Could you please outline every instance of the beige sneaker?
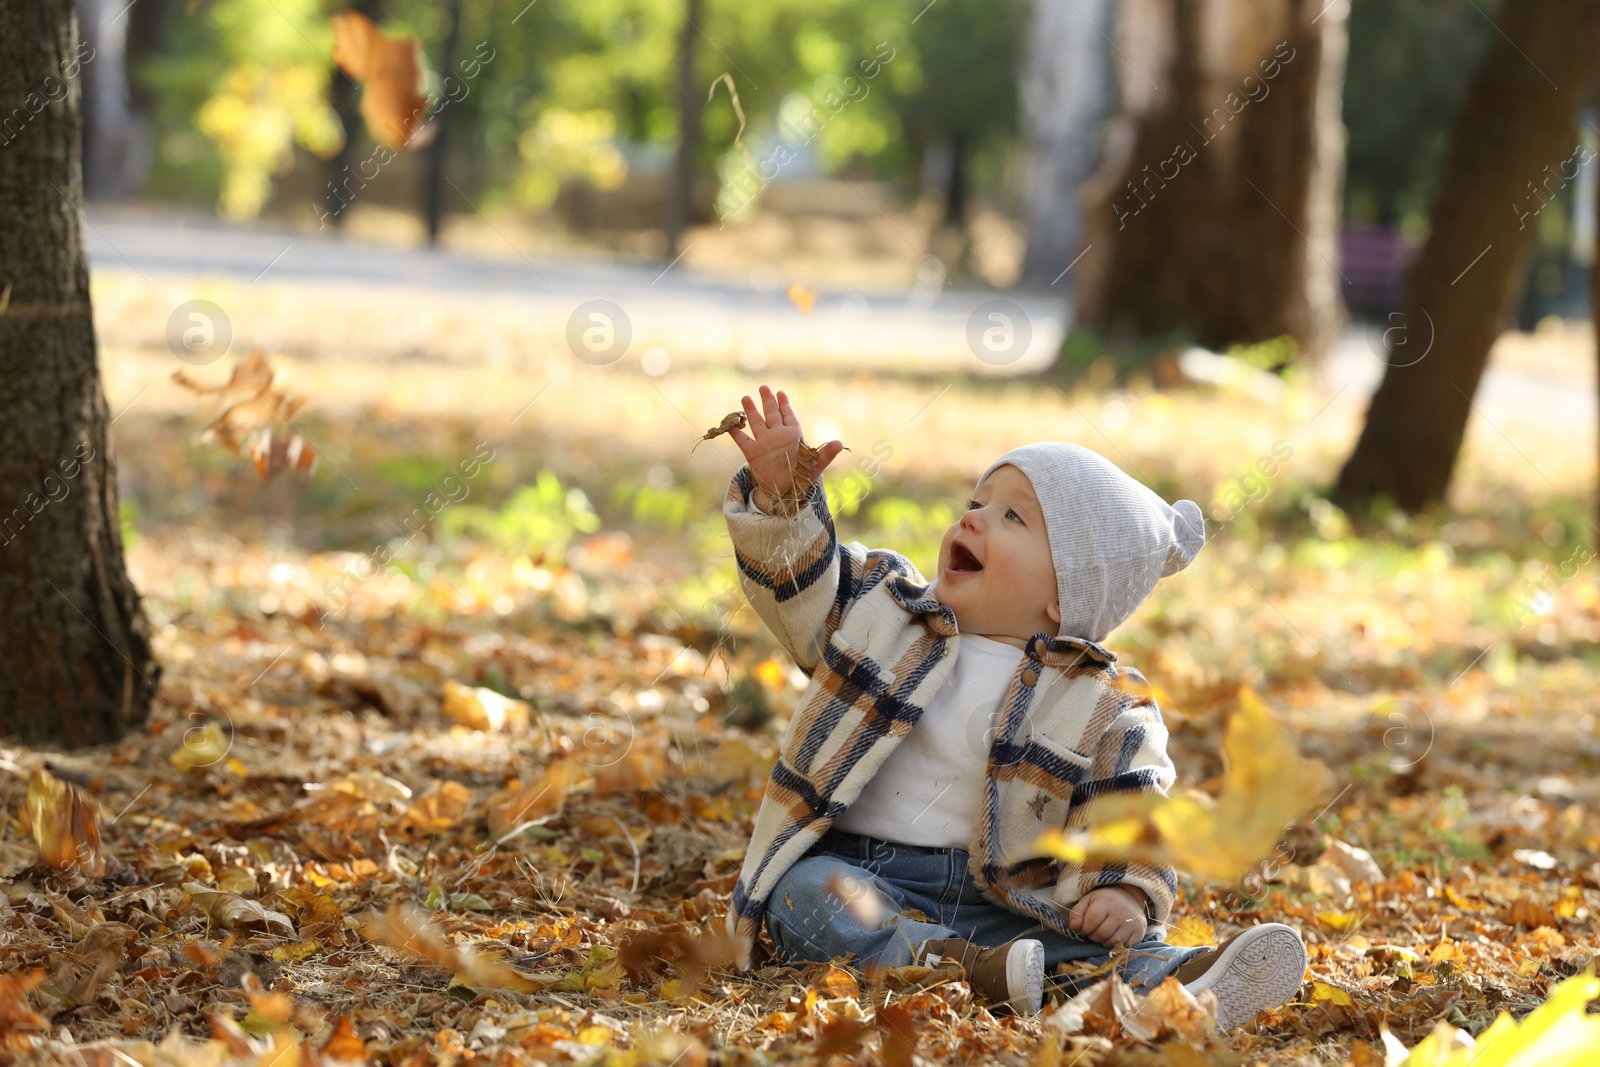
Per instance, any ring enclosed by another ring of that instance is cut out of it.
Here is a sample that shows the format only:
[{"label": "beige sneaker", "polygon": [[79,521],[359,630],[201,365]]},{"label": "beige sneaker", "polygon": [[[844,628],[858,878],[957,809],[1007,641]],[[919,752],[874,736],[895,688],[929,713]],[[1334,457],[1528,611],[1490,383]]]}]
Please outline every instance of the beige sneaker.
[{"label": "beige sneaker", "polygon": [[1036,1014],[1042,1006],[1044,983],[1044,950],[1040,940],[1019,938],[995,947],[980,946],[958,938],[931,939],[924,943],[913,961],[928,967],[953,962],[962,968],[975,992],[995,1006],[1006,1007],[1019,1014]]},{"label": "beige sneaker", "polygon": [[1218,1030],[1227,1030],[1247,1022],[1263,1009],[1278,1007],[1293,998],[1301,986],[1307,964],[1307,954],[1299,933],[1291,927],[1278,923],[1268,923],[1249,928],[1185,962],[1174,974],[1192,994],[1210,988],[1218,998]]}]

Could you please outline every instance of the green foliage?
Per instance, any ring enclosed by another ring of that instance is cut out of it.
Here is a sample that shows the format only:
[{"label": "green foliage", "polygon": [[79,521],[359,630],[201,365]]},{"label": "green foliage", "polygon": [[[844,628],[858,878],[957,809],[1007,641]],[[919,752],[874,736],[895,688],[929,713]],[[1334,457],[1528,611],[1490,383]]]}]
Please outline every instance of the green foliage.
[{"label": "green foliage", "polygon": [[1274,338],[1253,344],[1242,344],[1231,346],[1225,354],[1260,370],[1277,373],[1293,364],[1298,354],[1298,344],[1292,335],[1285,334]]},{"label": "green foliage", "polygon": [[640,525],[673,532],[681,531],[704,511],[704,497],[691,487],[679,486],[658,487],[646,484],[621,483],[614,489],[610,501],[613,508],[625,509],[633,522]]},{"label": "green foliage", "polygon": [[582,490],[575,487],[564,487],[557,476],[549,470],[542,470],[533,484],[520,487],[499,510],[464,504],[451,507],[441,513],[437,522],[441,532],[446,537],[467,535],[479,537],[505,552],[533,554],[542,553],[559,555],[578,533],[590,533],[600,528],[600,521]]},{"label": "green foliage", "polygon": [[869,529],[862,539],[870,545],[888,547],[910,558],[927,577],[932,577],[936,567],[939,547],[945,532],[959,517],[955,509],[948,501],[938,500],[925,503],[905,497],[887,497],[873,504],[868,512]]},{"label": "green foliage", "polygon": [[[864,160],[885,177],[914,178],[924,134],[963,132],[973,145],[1004,142],[1016,132],[1014,74],[1025,7],[1021,0],[944,0],[930,9],[920,0],[786,0],[754,4],[706,0],[695,39],[697,94],[726,72],[737,89],[747,122],[742,141],[752,158],[733,146],[740,123],[725,88],[702,106],[702,138],[697,163],[704,172],[734,177],[782,139],[796,153],[809,148],[826,171]],[[604,0],[566,5],[464,0],[457,59],[485,41],[495,54],[448,109],[454,151],[477,161],[472,173],[484,203],[544,208],[567,181],[609,187],[631,170],[663,168],[677,147],[677,51],[686,13],[677,0]],[[238,215],[254,212],[271,192],[270,177],[291,160],[294,145],[328,153],[348,134],[357,160],[370,154],[372,142],[363,129],[340,132],[325,99],[332,78],[330,16],[346,6],[343,0],[213,0],[192,14],[173,13],[169,46],[134,74],[153,104],[157,154],[150,192],[186,197],[222,195],[221,208]],[[424,92],[440,89],[449,19],[446,0],[388,0],[379,23],[387,34],[416,36],[424,59]],[[822,123],[795,123],[814,109],[827,117]]]},{"label": "green foliage", "polygon": [[295,143],[325,157],[338,150],[344,135],[326,99],[332,31],[320,0],[218,0],[174,30],[183,46],[152,60],[140,74],[162,99],[157,107],[158,173],[164,163],[180,170],[195,165],[219,181],[218,210],[227,217],[246,218],[257,215],[271,194],[271,175],[291,162]]}]

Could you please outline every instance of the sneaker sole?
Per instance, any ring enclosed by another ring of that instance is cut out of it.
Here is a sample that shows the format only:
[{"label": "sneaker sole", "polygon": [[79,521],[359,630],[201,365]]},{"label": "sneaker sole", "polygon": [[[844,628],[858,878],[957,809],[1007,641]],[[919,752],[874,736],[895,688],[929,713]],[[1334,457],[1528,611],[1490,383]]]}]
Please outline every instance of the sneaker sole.
[{"label": "sneaker sole", "polygon": [[1291,927],[1274,923],[1255,927],[1240,935],[1205,973],[1186,986],[1194,994],[1209,987],[1218,999],[1218,1031],[1227,1030],[1250,1020],[1261,1010],[1278,1007],[1293,998],[1301,986],[1307,964],[1307,956],[1302,940]]},{"label": "sneaker sole", "polygon": [[1044,971],[1044,952],[1042,942],[1036,939],[1023,939],[1015,942],[1007,955],[1006,964],[1007,988],[1011,995],[1008,1005],[1018,1014],[1035,1014],[1041,1010],[1043,999]]}]

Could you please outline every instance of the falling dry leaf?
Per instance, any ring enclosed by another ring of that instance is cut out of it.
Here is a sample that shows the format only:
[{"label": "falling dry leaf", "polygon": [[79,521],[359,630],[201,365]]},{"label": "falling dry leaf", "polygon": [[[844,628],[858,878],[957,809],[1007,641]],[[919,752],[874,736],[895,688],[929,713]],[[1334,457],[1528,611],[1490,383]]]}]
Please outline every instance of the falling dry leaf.
[{"label": "falling dry leaf", "polygon": [[200,434],[201,441],[217,441],[233,454],[248,454],[260,478],[265,479],[282,470],[309,476],[315,470],[317,451],[293,425],[292,419],[306,403],[305,399],[273,388],[275,372],[259,349],[253,350],[235,366],[227,382],[215,387],[200,383],[181,370],[172,374],[175,381],[200,395],[212,397],[222,409],[220,414],[203,428]]},{"label": "falling dry leaf", "polygon": [[704,933],[686,923],[678,923],[654,928],[645,928],[627,932],[618,939],[617,948],[619,964],[634,985],[646,985],[660,977],[665,967],[670,966],[676,970],[685,988],[692,991],[698,984],[705,971],[729,965],[736,957],[733,943],[722,932]]},{"label": "falling dry leaf", "polygon": [[1135,859],[1174,866],[1197,876],[1225,882],[1239,878],[1277,845],[1285,826],[1312,807],[1327,786],[1328,770],[1320,762],[1303,758],[1293,735],[1272,713],[1249,686],[1240,688],[1239,710],[1229,717],[1222,744],[1228,763],[1217,800],[1195,792],[1164,797],[1156,794],[1110,795],[1095,802],[1090,829],[1070,836],[1058,830],[1047,831],[1035,843],[1033,852],[1076,863],[1092,858],[1119,861]]},{"label": "falling dry leaf", "polygon": [[377,142],[392,150],[420,148],[432,135],[414,136],[427,111],[427,101],[420,91],[422,76],[417,40],[411,37],[390,38],[361,12],[350,11],[333,16],[333,61],[348,75],[363,86],[360,110],[369,132]]},{"label": "falling dry leaf", "polygon": [[1392,1067],[1468,1067],[1491,1064],[1518,1067],[1584,1067],[1594,1062],[1594,1050],[1600,1047],[1600,1015],[1588,1013],[1587,1004],[1600,995],[1600,976],[1583,972],[1558,984],[1544,1003],[1518,1022],[1503,1010],[1476,1039],[1443,1021],[1409,1053],[1386,1029],[1383,1035]]},{"label": "falling dry leaf", "polygon": [[877,928],[883,918],[884,908],[882,899],[870,882],[848,876],[841,870],[836,870],[829,880],[828,891],[831,896],[842,902],[859,923],[871,929]]},{"label": "falling dry leaf", "polygon": [[38,846],[41,860],[47,866],[61,870],[76,870],[87,873],[98,873],[100,869],[99,851],[98,805],[95,799],[71,783],[62,781],[44,770],[36,770],[30,778],[23,815],[24,821]]},{"label": "falling dry leaf", "polygon": [[28,1003],[27,995],[45,980],[46,974],[42,969],[27,972],[0,974],[0,1050],[18,1054],[33,1048],[36,1038],[49,1032],[49,1022]]},{"label": "falling dry leaf", "polygon": [[794,306],[804,314],[809,315],[813,309],[817,298],[817,291],[797,282],[790,282],[785,291],[786,296]]}]

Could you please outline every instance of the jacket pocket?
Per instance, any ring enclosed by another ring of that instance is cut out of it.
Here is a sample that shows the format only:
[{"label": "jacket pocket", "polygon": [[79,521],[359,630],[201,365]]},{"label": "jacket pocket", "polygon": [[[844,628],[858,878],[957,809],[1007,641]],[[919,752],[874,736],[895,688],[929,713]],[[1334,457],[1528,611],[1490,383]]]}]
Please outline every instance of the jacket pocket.
[{"label": "jacket pocket", "polygon": [[1060,862],[1043,859],[1035,844],[1042,833],[1065,829],[1077,783],[1089,776],[1092,761],[1085,755],[1042,736],[1036,735],[1019,746],[1022,752],[1016,762],[1001,769],[998,793],[997,823],[999,832],[998,857],[1003,866],[1016,868],[1040,866],[1035,876],[1041,883]]}]

